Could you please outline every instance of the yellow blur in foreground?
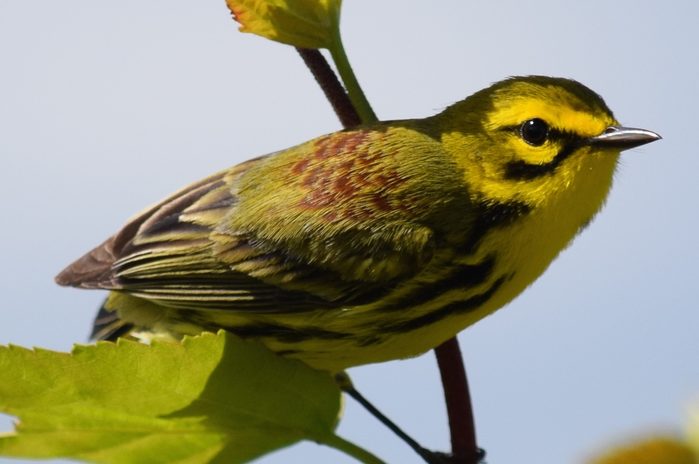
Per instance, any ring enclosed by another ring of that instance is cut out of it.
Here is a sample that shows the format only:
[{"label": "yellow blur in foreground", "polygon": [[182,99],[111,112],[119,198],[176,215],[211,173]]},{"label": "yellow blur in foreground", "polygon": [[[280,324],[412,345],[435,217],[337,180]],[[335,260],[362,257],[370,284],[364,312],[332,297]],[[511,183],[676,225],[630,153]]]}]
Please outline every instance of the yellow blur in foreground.
[{"label": "yellow blur in foreground", "polygon": [[699,457],[694,450],[685,442],[672,437],[663,437],[659,436],[613,449],[605,454],[590,461],[589,464],[699,464]]},{"label": "yellow blur in foreground", "polygon": [[351,366],[419,355],[508,303],[533,282],[579,231],[589,223],[605,202],[620,151],[660,139],[654,132],[620,126],[601,98],[587,87],[571,80],[530,75],[501,81],[429,118],[376,123],[333,133],[281,151],[244,162],[187,187],[135,217],[123,229],[63,271],[57,278],[58,284],[112,291],[96,322],[96,335],[104,339],[135,333],[175,337],[223,328],[246,338],[256,339],[280,354],[302,360],[316,368],[339,371]]}]

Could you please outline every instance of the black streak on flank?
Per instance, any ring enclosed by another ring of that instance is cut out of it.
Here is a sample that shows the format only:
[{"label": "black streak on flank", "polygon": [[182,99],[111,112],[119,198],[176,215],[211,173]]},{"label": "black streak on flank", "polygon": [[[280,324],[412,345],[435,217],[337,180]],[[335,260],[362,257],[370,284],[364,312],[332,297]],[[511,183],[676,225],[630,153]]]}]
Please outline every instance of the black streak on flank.
[{"label": "black streak on flank", "polygon": [[358,346],[363,347],[380,344],[384,341],[384,338],[376,335],[368,335],[370,336],[365,336],[358,339],[357,344]]},{"label": "black streak on flank", "polygon": [[380,311],[399,311],[422,304],[426,303],[453,289],[468,289],[484,283],[487,279],[492,271],[495,261],[494,256],[489,256],[483,262],[473,265],[460,265],[455,268],[455,271],[443,279],[417,289],[407,295],[403,295],[399,300],[382,306]]},{"label": "black streak on flank", "polygon": [[262,324],[256,325],[234,326],[227,330],[243,338],[253,337],[254,338],[274,338],[281,342],[292,343],[298,343],[310,339],[337,340],[351,338],[350,334],[326,330],[315,327],[300,327],[296,328],[274,324]]},{"label": "black streak on flank", "polygon": [[547,163],[541,164],[531,164],[521,160],[509,162],[505,167],[505,179],[509,180],[522,181],[530,180],[548,175],[553,174],[558,166],[581,146],[577,140],[566,144],[556,155],[552,160]]},{"label": "black streak on flank", "polygon": [[505,277],[499,277],[491,286],[488,290],[483,293],[475,295],[465,300],[453,302],[420,317],[398,323],[387,325],[381,328],[382,332],[402,333],[422,328],[454,314],[462,314],[477,309],[486,303],[495,293],[505,281]]},{"label": "black streak on flank", "polygon": [[282,356],[290,356],[297,355],[301,353],[302,352],[298,350],[289,349],[285,350],[281,350],[276,352],[277,355]]},{"label": "black streak on flank", "polygon": [[486,234],[493,229],[510,225],[529,213],[532,207],[522,202],[512,201],[504,203],[482,203],[478,205],[477,210],[476,219],[472,227],[471,232],[467,240],[460,248],[461,252],[468,255],[474,253],[479,243]]}]

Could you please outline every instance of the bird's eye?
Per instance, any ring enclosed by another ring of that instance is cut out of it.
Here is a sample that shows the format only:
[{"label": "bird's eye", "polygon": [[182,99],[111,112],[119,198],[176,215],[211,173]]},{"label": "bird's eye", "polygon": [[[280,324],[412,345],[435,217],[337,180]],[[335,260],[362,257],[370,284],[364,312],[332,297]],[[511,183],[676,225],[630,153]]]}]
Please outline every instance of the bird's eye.
[{"label": "bird's eye", "polygon": [[533,146],[540,146],[546,141],[549,133],[549,128],[546,122],[539,118],[535,118],[525,121],[520,128],[520,135],[524,141]]}]

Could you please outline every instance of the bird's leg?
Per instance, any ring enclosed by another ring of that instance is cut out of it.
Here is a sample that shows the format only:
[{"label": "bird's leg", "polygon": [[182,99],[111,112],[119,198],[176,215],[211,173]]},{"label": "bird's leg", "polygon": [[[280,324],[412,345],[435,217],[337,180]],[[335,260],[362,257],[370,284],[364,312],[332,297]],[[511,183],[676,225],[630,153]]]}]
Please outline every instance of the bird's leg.
[{"label": "bird's leg", "polygon": [[342,372],[335,376],[336,382],[341,389],[361,405],[371,414],[415,451],[427,464],[453,464],[451,456],[445,453],[435,452],[427,449],[422,446],[379,410],[368,400],[360,393],[356,389],[346,373]]}]

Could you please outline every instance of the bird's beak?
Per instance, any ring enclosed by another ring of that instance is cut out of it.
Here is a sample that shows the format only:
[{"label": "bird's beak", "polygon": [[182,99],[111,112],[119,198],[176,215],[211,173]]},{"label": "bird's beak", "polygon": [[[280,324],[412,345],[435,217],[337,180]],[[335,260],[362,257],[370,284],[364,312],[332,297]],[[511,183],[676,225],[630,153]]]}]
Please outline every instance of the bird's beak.
[{"label": "bird's beak", "polygon": [[658,140],[662,138],[659,134],[645,129],[633,128],[618,126],[610,126],[601,134],[588,140],[591,145],[601,146],[613,148],[618,148],[622,150],[636,147]]}]

